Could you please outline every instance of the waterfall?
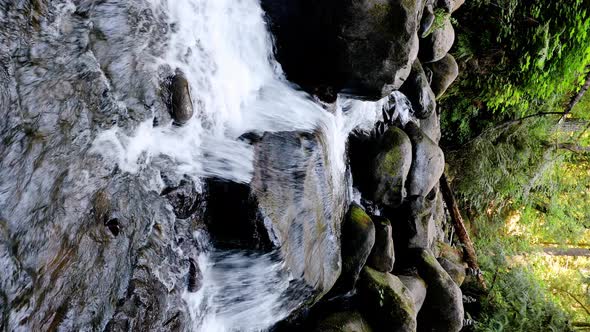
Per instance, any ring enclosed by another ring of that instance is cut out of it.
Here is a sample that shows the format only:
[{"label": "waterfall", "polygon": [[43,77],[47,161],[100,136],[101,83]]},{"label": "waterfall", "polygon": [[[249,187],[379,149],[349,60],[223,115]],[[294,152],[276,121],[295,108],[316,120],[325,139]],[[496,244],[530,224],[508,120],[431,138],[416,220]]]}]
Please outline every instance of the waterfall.
[{"label": "waterfall", "polygon": [[[189,175],[197,182],[206,177],[216,177],[249,184],[253,173],[253,152],[251,146],[237,139],[246,132],[258,133],[286,131],[321,131],[327,139],[332,176],[335,181],[345,183],[346,169],[345,151],[347,136],[354,130],[371,131],[377,121],[382,120],[382,110],[390,100],[403,98],[398,93],[376,102],[360,101],[341,96],[330,110],[286,80],[280,66],[273,56],[273,43],[258,0],[150,0],[155,10],[165,12],[171,28],[166,54],[158,60],[159,64],[182,70],[190,83],[192,101],[196,111],[193,117],[185,126],[177,127],[171,123],[154,126],[151,118],[139,126],[133,134],[127,135],[119,128],[112,128],[100,134],[93,144],[93,150],[116,162],[123,171],[134,173],[145,163],[153,162],[165,156],[177,173]],[[206,234],[198,234],[204,249],[198,263],[203,273],[202,288],[197,292],[184,294],[196,331],[258,331],[266,329],[285,317],[301,303],[300,299],[292,297],[294,280],[277,253],[263,255],[254,253],[220,251],[209,244]],[[352,190],[347,190],[333,195],[351,195]]]}]

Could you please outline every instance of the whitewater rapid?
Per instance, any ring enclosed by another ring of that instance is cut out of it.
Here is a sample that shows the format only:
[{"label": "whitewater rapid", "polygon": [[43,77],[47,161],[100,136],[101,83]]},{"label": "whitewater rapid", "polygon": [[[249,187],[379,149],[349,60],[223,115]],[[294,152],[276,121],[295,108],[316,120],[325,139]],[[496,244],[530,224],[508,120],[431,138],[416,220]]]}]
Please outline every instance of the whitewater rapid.
[{"label": "whitewater rapid", "polygon": [[[332,176],[335,183],[344,183],[346,174],[345,150],[348,136],[354,130],[370,131],[382,117],[382,109],[402,97],[398,93],[376,102],[359,101],[340,96],[335,105],[323,105],[286,80],[280,66],[273,56],[273,42],[258,0],[151,0],[154,11],[166,13],[171,30],[165,56],[154,61],[154,70],[163,65],[182,70],[190,83],[192,101],[196,111],[193,118],[181,128],[170,123],[153,126],[153,118],[146,121],[131,135],[116,127],[102,133],[94,142],[93,150],[116,162],[123,171],[135,173],[146,163],[154,163],[162,159],[179,174],[188,175],[197,183],[203,178],[215,177],[248,184],[253,176],[253,152],[251,146],[238,139],[242,134],[287,131],[321,131],[327,139]],[[185,293],[183,297],[189,308],[195,331],[256,331],[265,330],[288,315],[300,303],[287,296],[293,278],[277,254],[260,254],[240,252],[221,252],[209,244],[206,234],[195,234],[203,244],[203,250],[198,263],[203,275],[202,288],[196,293]],[[407,112],[402,112],[402,122],[410,121]],[[351,190],[347,193],[332,193],[336,195],[353,195]]]}]

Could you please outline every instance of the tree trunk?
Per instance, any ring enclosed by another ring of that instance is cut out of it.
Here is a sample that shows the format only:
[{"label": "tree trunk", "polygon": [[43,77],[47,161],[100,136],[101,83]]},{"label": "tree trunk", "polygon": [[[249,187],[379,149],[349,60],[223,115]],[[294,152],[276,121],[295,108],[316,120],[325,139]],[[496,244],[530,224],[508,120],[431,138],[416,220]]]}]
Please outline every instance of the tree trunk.
[{"label": "tree trunk", "polygon": [[590,146],[581,146],[577,144],[571,143],[561,143],[557,144],[558,149],[563,149],[568,150],[572,152],[579,153],[585,153],[590,152]]},{"label": "tree trunk", "polygon": [[564,249],[558,248],[553,248],[545,247],[547,248],[543,248],[543,252],[549,255],[556,256],[580,257],[590,257],[590,249],[584,248],[568,248]]},{"label": "tree trunk", "polygon": [[487,290],[487,287],[480,270],[477,260],[475,249],[465,226],[457,203],[449,183],[444,173],[440,180],[440,186],[443,197],[449,211],[456,234],[464,248],[465,256],[465,260],[469,267],[477,273],[477,279],[483,288]]},{"label": "tree trunk", "polygon": [[585,83],[584,84],[581,88],[576,95],[573,96],[559,122],[560,123],[564,122],[567,116],[573,109],[576,105],[582,98],[586,92],[590,87],[590,71],[589,71],[586,77]]}]

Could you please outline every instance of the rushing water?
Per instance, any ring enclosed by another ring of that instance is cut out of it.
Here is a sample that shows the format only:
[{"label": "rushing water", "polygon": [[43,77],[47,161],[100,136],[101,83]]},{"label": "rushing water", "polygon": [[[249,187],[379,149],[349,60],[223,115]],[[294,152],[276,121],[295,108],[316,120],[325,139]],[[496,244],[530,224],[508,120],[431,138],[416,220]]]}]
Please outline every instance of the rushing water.
[{"label": "rushing water", "polygon": [[[321,104],[286,81],[279,65],[273,57],[272,39],[264,20],[264,14],[257,0],[151,0],[154,11],[164,13],[171,28],[166,54],[155,61],[155,66],[165,65],[182,70],[190,83],[195,115],[184,127],[175,127],[171,123],[154,127],[152,118],[146,121],[130,136],[117,127],[102,133],[94,142],[94,150],[117,163],[125,172],[137,172],[142,163],[149,163],[163,157],[172,160],[176,173],[190,175],[197,182],[204,177],[214,176],[237,182],[249,183],[253,173],[253,151],[249,145],[237,139],[247,132],[320,131],[326,136],[333,181],[343,183],[346,175],[345,147],[348,135],[355,129],[370,131],[381,118],[382,108],[388,107],[389,97],[377,102],[363,102],[340,96],[335,105],[327,106]],[[254,331],[265,330],[290,313],[303,299],[291,298],[293,280],[278,254],[261,254],[238,252],[222,252],[210,246],[206,234],[199,234],[204,250],[198,262],[203,274],[202,287],[197,293],[185,293],[184,298],[189,307],[195,331]],[[407,110],[398,93],[391,97],[399,104],[402,111]],[[351,195],[351,191],[333,193],[333,195]],[[409,120],[407,113],[402,113],[404,122]]]}]

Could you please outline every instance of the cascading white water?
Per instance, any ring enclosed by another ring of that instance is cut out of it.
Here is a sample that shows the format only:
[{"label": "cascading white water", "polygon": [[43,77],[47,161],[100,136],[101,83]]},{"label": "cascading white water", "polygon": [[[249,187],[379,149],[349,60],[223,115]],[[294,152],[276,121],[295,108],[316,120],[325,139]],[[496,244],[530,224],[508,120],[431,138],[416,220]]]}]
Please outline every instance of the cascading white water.
[{"label": "cascading white water", "polygon": [[[172,161],[176,172],[189,175],[197,181],[204,177],[216,177],[249,184],[253,171],[253,153],[249,145],[236,139],[243,134],[249,132],[308,131],[321,130],[327,139],[332,176],[335,181],[343,182],[346,175],[345,152],[347,136],[355,129],[371,131],[377,121],[382,120],[381,111],[390,98],[375,102],[366,102],[340,97],[330,113],[310,97],[285,80],[279,64],[273,59],[272,39],[263,18],[263,12],[257,0],[151,0],[154,7],[167,13],[172,31],[166,56],[161,59],[159,64],[181,69],[190,83],[195,115],[184,127],[175,127],[170,123],[154,127],[151,120],[142,124],[133,135],[127,136],[116,127],[101,134],[94,143],[94,150],[115,161],[124,171],[136,172],[143,163],[148,163],[163,156]],[[235,252],[224,253],[206,245],[198,263],[203,273],[202,288],[196,293],[185,293],[184,298],[189,307],[196,331],[257,331],[266,329],[287,315],[295,308],[297,301],[285,304],[291,277],[277,255],[258,255]],[[202,240],[207,243],[206,235],[201,234]],[[405,115],[401,121],[409,121]]]}]

